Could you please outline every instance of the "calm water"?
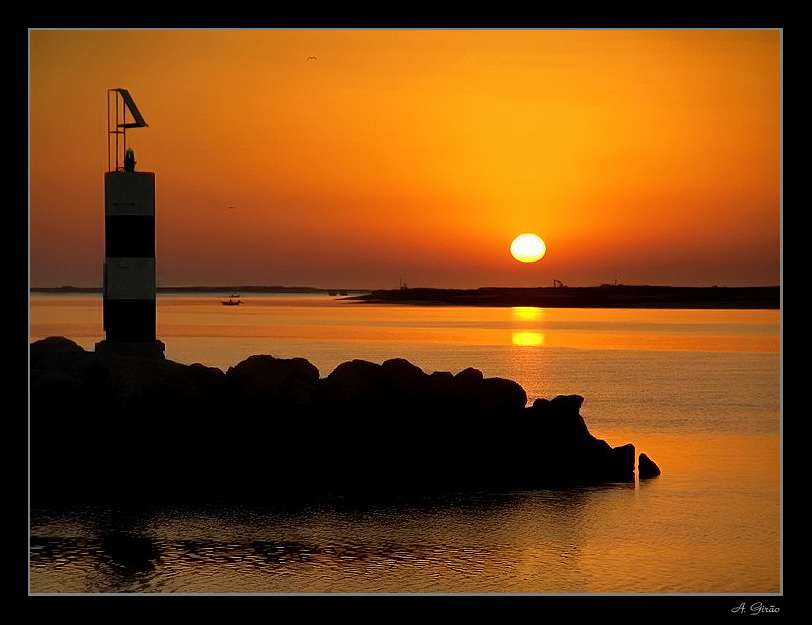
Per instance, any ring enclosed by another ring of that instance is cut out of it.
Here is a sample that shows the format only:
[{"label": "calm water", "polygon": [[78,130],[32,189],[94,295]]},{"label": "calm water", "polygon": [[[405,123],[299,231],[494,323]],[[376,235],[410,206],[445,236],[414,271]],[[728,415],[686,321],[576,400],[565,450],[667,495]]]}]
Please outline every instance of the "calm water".
[{"label": "calm water", "polygon": [[[338,301],[327,296],[248,296],[241,307],[221,307],[218,296],[164,295],[158,299],[158,333],[171,360],[227,368],[254,354],[307,358],[325,376],[340,363],[357,357],[377,362],[402,356],[427,371],[478,368],[487,376],[509,377],[524,385],[530,399],[576,393],[586,398],[581,411],[591,432],[615,446],[630,442],[660,465],[664,475],[652,481],[557,492],[481,493],[373,506],[339,499],[305,503],[295,509],[276,509],[272,500],[263,509],[160,510],[135,514],[120,510],[33,511],[31,521],[30,591],[36,593],[703,593],[761,594],[782,592],[780,312],[776,311],[571,309],[371,306]],[[90,350],[102,337],[100,296],[31,296],[30,339],[64,335]]]}]

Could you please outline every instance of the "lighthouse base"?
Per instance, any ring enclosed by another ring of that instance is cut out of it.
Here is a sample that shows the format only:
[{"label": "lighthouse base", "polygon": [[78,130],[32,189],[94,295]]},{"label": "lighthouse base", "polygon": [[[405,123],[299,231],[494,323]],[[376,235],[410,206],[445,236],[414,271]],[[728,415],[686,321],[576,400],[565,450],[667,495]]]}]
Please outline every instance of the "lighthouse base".
[{"label": "lighthouse base", "polygon": [[156,340],[148,342],[136,343],[111,342],[107,340],[103,340],[95,344],[95,352],[101,355],[128,358],[134,358],[156,360],[164,360],[165,345],[161,340]]}]

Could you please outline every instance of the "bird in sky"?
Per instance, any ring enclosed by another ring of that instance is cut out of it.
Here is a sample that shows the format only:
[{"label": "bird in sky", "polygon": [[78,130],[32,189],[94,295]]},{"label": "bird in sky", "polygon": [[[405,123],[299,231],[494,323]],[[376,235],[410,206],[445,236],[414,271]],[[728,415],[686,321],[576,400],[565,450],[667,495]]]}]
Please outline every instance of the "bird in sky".
[{"label": "bird in sky", "polygon": [[316,57],[311,55],[312,56],[308,56],[307,58],[308,62],[310,60],[317,60],[317,58]]}]

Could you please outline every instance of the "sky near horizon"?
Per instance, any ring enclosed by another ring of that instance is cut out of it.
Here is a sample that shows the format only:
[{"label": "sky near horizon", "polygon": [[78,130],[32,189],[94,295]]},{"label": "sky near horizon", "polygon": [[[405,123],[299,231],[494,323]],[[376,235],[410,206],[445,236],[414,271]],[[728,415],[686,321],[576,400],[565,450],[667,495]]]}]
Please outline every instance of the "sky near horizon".
[{"label": "sky near horizon", "polygon": [[[29,39],[29,278],[31,286],[101,286],[104,255],[104,174],[107,169],[107,90],[128,88],[149,127],[126,131],[140,171],[156,172],[156,277],[159,286],[224,285],[278,285],[329,288],[397,288],[401,280],[414,287],[552,286],[554,279],[576,287],[603,283],[742,286],[777,285],[781,277],[781,32],[777,30],[118,30],[30,30]],[[546,256],[536,263],[517,263],[508,251],[515,235],[528,232],[539,234],[547,244]]]}]

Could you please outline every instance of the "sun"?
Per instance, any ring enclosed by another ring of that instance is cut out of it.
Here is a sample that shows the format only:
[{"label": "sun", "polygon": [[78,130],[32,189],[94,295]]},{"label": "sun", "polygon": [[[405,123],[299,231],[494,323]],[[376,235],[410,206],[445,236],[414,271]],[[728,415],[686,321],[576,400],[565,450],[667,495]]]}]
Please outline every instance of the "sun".
[{"label": "sun", "polygon": [[510,247],[510,251],[513,257],[517,260],[524,263],[531,263],[539,260],[546,254],[546,246],[543,240],[535,234],[525,233],[517,236],[512,242]]}]

